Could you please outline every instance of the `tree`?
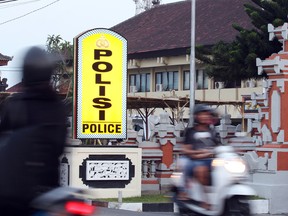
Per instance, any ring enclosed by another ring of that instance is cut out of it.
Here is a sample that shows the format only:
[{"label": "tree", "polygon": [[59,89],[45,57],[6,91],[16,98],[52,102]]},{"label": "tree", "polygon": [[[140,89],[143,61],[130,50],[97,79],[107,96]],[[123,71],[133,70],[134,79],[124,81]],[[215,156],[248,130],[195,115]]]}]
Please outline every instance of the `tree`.
[{"label": "tree", "polygon": [[47,52],[54,55],[55,56],[56,64],[55,71],[53,75],[52,76],[53,87],[58,91],[62,92],[66,92],[66,98],[70,97],[72,93],[72,86],[73,64],[73,45],[69,42],[62,39],[60,35],[54,36],[56,35],[49,35],[46,42]]},{"label": "tree", "polygon": [[273,53],[280,52],[282,44],[276,40],[269,41],[269,34],[267,30],[268,23],[272,24],[276,27],[282,25],[287,22],[288,8],[288,0],[251,0],[251,4],[244,4],[245,11],[251,19],[251,23],[254,25],[254,29],[246,29],[236,24],[232,25],[239,33],[239,34],[232,43],[225,43],[221,41],[213,46],[209,51],[202,47],[197,47],[196,52],[197,58],[203,61],[207,66],[207,73],[210,78],[219,81],[228,81],[245,80],[253,78],[257,79],[262,78],[257,74],[256,59],[257,58],[265,59]]}]

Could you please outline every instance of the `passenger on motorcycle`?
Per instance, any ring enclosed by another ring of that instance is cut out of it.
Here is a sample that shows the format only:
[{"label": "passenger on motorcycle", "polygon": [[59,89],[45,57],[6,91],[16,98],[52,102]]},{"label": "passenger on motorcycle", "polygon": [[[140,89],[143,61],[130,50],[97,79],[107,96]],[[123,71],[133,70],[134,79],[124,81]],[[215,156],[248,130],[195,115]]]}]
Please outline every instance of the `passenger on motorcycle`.
[{"label": "passenger on motorcycle", "polygon": [[59,172],[58,168],[60,156],[63,152],[66,139],[66,113],[64,105],[56,92],[52,88],[50,84],[51,77],[54,69],[54,64],[47,52],[39,47],[32,47],[27,50],[23,60],[23,78],[22,83],[23,91],[15,94],[7,98],[1,106],[0,119],[0,170],[1,174],[0,185],[0,214],[4,216],[27,216],[31,214],[30,202],[39,195],[59,186]]},{"label": "passenger on motorcycle", "polygon": [[[193,127],[187,129],[185,133],[185,141],[182,149],[182,153],[188,158],[187,163],[184,168],[185,188],[188,188],[191,181],[194,177],[202,185],[209,185],[210,175],[211,162],[214,155],[212,149],[220,142],[216,135],[216,132],[214,128],[215,118],[215,111],[210,107],[206,105],[202,104],[197,104],[194,108],[193,114],[194,116],[194,120]],[[203,203],[204,208],[210,207],[204,203]],[[184,193],[184,197],[185,198],[186,194]]]}]

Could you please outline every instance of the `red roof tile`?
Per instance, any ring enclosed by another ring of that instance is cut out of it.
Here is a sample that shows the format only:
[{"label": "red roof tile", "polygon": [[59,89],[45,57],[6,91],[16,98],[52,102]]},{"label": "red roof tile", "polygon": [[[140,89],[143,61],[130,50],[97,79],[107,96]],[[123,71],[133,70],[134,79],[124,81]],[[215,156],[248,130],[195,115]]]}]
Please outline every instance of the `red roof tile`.
[{"label": "red roof tile", "polygon": [[[110,29],[119,33],[128,40],[128,54],[131,56],[143,53],[159,51],[164,50],[183,49],[182,52],[191,46],[191,1],[181,1],[179,2],[160,5],[133,17],[113,27]],[[252,2],[248,0],[198,0],[196,3],[196,45],[212,45],[221,40],[226,42],[230,42],[234,39],[238,32],[232,27],[232,24],[236,23],[245,28],[253,28],[250,19],[244,10],[244,3],[248,3],[252,4]]]},{"label": "red roof tile", "polygon": [[23,83],[21,82],[19,83],[18,83],[11,87],[7,89],[6,88],[6,92],[10,93],[21,92],[22,92],[23,88]]}]

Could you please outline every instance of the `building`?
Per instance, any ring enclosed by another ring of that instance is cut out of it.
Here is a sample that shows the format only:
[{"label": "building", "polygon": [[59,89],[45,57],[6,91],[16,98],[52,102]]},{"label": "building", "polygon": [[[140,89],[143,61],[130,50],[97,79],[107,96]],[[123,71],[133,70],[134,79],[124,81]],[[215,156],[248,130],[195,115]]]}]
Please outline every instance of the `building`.
[{"label": "building", "polygon": [[[7,56],[0,53],[0,66],[5,66],[9,63],[8,62],[12,60],[12,57]],[[7,80],[7,78],[2,78],[0,73],[0,92],[5,92],[7,87],[8,87]],[[1,74],[1,70],[0,68],[0,72]]]},{"label": "building", "polygon": [[12,57],[7,56],[0,53],[0,66],[5,66],[9,63],[8,62],[12,60]]},{"label": "building", "polygon": [[[150,9],[135,16],[113,27],[112,29],[125,37],[128,41],[128,96],[157,98],[174,97],[189,97],[190,93],[190,61],[191,33],[191,1],[181,1],[175,3],[156,5]],[[236,23],[246,28],[253,28],[250,19],[244,10],[244,3],[251,3],[251,1],[245,0],[202,0],[196,2],[196,45],[211,46],[219,41],[230,42],[234,39],[238,32],[231,25]],[[208,78],[205,72],[205,65],[196,59],[196,80],[197,84],[195,94],[195,99],[199,101],[221,106],[219,108],[220,113],[228,112],[232,117],[234,121],[241,122],[242,115],[240,111],[242,103],[242,95],[250,95],[252,91],[258,93],[262,91],[262,82],[257,82],[253,80],[239,82],[224,84]],[[186,108],[183,114],[183,118],[188,118],[190,109]]]}]

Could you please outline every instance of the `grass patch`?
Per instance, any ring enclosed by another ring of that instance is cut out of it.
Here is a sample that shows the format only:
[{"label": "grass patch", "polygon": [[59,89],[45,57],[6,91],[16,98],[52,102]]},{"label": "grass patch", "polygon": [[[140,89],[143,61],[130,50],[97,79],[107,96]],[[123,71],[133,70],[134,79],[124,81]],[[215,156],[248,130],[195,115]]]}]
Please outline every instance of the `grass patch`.
[{"label": "grass patch", "polygon": [[[159,194],[155,195],[143,195],[140,197],[134,197],[122,198],[122,202],[125,203],[167,203],[172,202],[170,197],[166,195],[162,194]],[[118,198],[105,198],[101,199],[97,199],[97,201],[108,202],[118,202]],[[257,200],[262,199],[264,200],[265,198],[257,196],[252,196],[248,198],[251,200]]]},{"label": "grass patch", "polygon": [[250,200],[259,200],[260,199],[265,200],[265,198],[257,196],[257,195],[250,197]]},{"label": "grass patch", "polygon": [[[122,201],[124,203],[164,203],[171,202],[171,199],[166,195],[160,194],[158,195],[143,195],[140,197],[133,197],[123,198]],[[118,202],[118,198],[109,198],[105,199],[99,199],[99,201],[112,202]]]},{"label": "grass patch", "polygon": [[[172,202],[170,197],[166,195],[162,194],[158,194],[154,195],[143,195],[140,197],[134,197],[122,198],[122,202],[125,203],[167,203]],[[108,202],[118,202],[118,198],[105,198],[101,199],[97,199],[97,201]],[[251,200],[266,199],[258,196],[257,196],[253,196],[249,198]]]}]

